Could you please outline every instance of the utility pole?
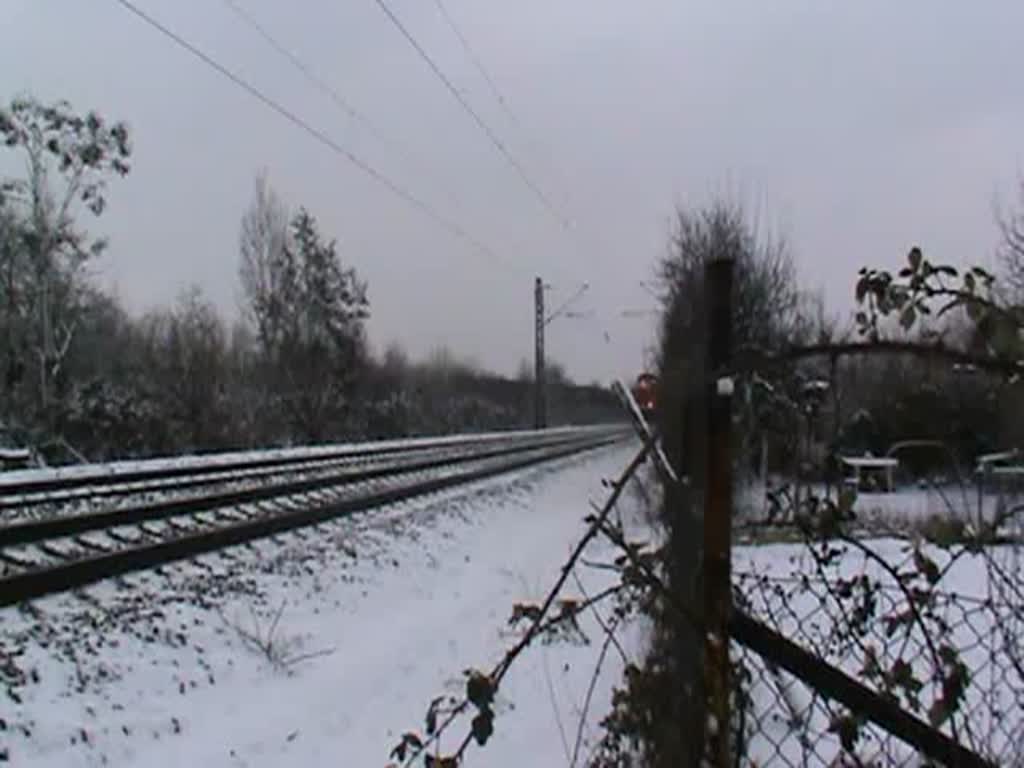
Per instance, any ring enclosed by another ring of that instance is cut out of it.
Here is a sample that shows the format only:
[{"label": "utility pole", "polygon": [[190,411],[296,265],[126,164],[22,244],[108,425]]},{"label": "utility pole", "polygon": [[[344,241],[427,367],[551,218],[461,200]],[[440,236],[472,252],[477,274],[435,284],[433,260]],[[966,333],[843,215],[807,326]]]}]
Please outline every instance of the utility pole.
[{"label": "utility pole", "polygon": [[535,428],[544,430],[547,426],[547,390],[544,335],[546,326],[558,317],[570,317],[579,318],[588,317],[590,313],[570,311],[570,306],[588,290],[589,284],[584,281],[574,294],[549,315],[545,316],[544,297],[544,290],[552,286],[545,285],[541,277],[535,277]]},{"label": "utility pole", "polygon": [[544,359],[544,329],[546,324],[544,309],[544,287],[542,278],[536,276],[535,283],[535,404],[534,412],[536,429],[546,429],[546,383]]}]

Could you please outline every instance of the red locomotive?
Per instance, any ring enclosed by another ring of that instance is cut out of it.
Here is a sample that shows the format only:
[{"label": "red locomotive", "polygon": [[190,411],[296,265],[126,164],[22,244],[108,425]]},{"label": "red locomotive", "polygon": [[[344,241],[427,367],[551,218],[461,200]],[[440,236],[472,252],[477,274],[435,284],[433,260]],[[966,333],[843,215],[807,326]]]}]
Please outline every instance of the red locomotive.
[{"label": "red locomotive", "polygon": [[632,395],[645,419],[650,420],[654,417],[657,401],[657,377],[650,373],[641,373],[637,378],[631,390]]}]

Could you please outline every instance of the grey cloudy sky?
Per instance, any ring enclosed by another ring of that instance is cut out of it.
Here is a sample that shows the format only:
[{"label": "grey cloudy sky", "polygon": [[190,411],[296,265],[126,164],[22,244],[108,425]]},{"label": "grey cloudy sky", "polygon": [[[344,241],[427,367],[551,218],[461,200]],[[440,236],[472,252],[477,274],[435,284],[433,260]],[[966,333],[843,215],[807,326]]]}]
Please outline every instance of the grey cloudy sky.
[{"label": "grey cloudy sky", "polygon": [[620,312],[652,306],[641,285],[664,251],[672,208],[724,194],[753,205],[793,246],[806,284],[823,288],[832,305],[848,307],[851,282],[861,264],[892,264],[915,242],[939,260],[989,259],[995,242],[993,204],[1011,196],[1024,151],[1024,88],[1019,74],[1024,6],[1019,0],[882,2],[622,0],[446,0],[447,7],[484,60],[519,121],[510,122],[430,0],[390,0],[393,9],[575,227],[563,231],[371,0],[236,0],[386,135],[387,144],[357,125],[218,0],[135,0],[142,8],[448,216],[497,253],[485,258],[135,18],[113,0],[0,0],[0,98],[27,92],[45,100],[61,98],[131,123],[135,153],[133,173],[113,186],[108,211],[95,227],[113,239],[101,276],[135,312],[171,300],[186,282],[197,281],[228,315],[237,311],[237,226],[261,166],[290,206],[307,205],[369,283],[373,315],[369,332],[376,347],[396,339],[417,355],[441,344],[505,373],[532,354],[532,278],[540,273],[552,284],[551,303],[566,297],[585,279],[593,287],[578,307],[595,315],[552,323],[548,351],[580,380],[635,374],[654,332],[651,319],[621,318]]}]

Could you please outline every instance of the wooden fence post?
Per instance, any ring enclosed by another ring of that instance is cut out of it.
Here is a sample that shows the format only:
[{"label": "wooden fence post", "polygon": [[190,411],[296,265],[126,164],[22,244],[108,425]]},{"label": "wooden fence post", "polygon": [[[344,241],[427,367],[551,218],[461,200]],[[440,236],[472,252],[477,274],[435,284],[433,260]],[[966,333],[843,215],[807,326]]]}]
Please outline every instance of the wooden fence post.
[{"label": "wooden fence post", "polygon": [[705,755],[710,765],[725,768],[731,764],[730,733],[730,706],[729,624],[731,609],[731,537],[733,501],[732,409],[731,405],[734,383],[731,369],[733,259],[710,260],[705,269],[705,288],[708,328],[706,397],[708,405],[706,481],[704,499],[704,537],[705,665],[707,705],[705,731]]}]

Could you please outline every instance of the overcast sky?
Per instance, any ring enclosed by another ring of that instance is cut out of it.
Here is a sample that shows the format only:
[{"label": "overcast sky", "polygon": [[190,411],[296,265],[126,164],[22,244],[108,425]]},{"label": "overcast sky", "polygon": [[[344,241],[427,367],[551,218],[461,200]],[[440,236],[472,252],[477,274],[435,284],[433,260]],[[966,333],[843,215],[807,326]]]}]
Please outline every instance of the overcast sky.
[{"label": "overcast sky", "polygon": [[198,281],[228,316],[238,311],[237,244],[239,221],[261,166],[289,206],[306,205],[369,284],[374,346],[397,340],[417,356],[441,344],[507,374],[532,355],[532,277],[542,275],[552,286],[547,300],[555,305],[587,280],[592,287],[577,306],[594,316],[556,321],[549,326],[548,352],[580,380],[636,375],[654,332],[651,318],[623,318],[620,313],[653,306],[641,285],[664,252],[672,209],[723,194],[747,203],[792,243],[806,285],[823,288],[833,307],[846,307],[858,266],[894,264],[914,242],[940,261],[987,260],[995,247],[994,205],[1011,199],[1024,154],[1024,85],[1020,73],[1024,3],[1015,0],[977,2],[689,2],[685,0],[445,0],[446,7],[480,55],[516,119],[503,111],[431,0],[390,0],[390,6],[573,227],[566,231],[371,0],[235,0],[380,130],[376,135],[351,119],[219,0],[134,0],[146,11],[489,246],[495,257],[483,255],[109,0],[0,0],[0,100],[26,92],[46,101],[62,98],[131,124],[135,154],[131,176],[113,183],[108,212],[91,226],[113,240],[100,274],[134,312],[170,301],[187,282]]}]

